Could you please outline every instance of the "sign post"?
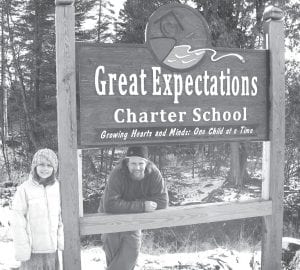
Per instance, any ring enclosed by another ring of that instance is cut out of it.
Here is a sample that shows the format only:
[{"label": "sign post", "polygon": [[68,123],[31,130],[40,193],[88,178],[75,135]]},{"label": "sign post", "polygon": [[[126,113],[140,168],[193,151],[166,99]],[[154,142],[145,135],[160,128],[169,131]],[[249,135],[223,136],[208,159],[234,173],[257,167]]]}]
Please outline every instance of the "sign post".
[{"label": "sign post", "polygon": [[270,138],[268,142],[264,142],[264,148],[263,167],[266,168],[264,178],[263,190],[264,198],[272,200],[272,215],[264,217],[264,223],[265,227],[263,231],[262,252],[262,270],[277,270],[281,269],[282,249],[283,212],[283,198],[284,176],[285,122],[285,100],[284,59],[284,30],[283,13],[279,8],[271,7],[264,12],[264,25],[266,37],[266,47],[270,52],[270,103],[271,103],[269,115],[270,115]]},{"label": "sign post", "polygon": [[65,247],[63,254],[63,268],[66,270],[81,270],[80,247],[79,218],[78,176],[77,147],[77,130],[76,107],[76,83],[75,60],[75,21],[73,1],[61,0],[56,0],[56,55],[57,101],[58,133],[59,174],[61,186],[62,208],[62,215],[64,227]]}]

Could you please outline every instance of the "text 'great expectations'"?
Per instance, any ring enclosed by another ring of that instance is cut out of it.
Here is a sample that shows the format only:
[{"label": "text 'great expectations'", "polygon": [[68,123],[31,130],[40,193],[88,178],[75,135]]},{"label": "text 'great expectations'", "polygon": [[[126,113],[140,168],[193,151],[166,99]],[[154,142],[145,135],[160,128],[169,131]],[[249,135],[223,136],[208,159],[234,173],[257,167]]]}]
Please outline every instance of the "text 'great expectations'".
[{"label": "text 'great expectations'", "polygon": [[[102,96],[167,96],[171,97],[174,104],[180,104],[180,96],[220,96],[235,97],[239,96],[244,97],[248,96],[251,97],[256,96],[258,92],[257,80],[258,80],[257,76],[237,76],[231,75],[231,69],[221,70],[217,75],[213,75],[206,71],[196,76],[171,73],[162,73],[161,67],[152,67],[150,74],[146,73],[144,69],[140,69],[138,73],[127,74],[123,73],[117,73],[107,72],[106,67],[101,65],[96,68],[95,75],[95,88],[97,95]],[[151,89],[146,88],[147,85],[151,85]],[[150,80],[148,84],[146,80]]]}]

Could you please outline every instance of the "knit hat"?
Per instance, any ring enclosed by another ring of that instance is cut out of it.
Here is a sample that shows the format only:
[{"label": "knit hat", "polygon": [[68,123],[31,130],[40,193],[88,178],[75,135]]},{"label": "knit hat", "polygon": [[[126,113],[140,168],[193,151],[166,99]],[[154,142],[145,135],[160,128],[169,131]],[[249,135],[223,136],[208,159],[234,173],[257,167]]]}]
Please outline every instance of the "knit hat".
[{"label": "knit hat", "polygon": [[133,146],[129,147],[127,151],[127,155],[126,155],[127,157],[136,156],[141,157],[145,159],[148,159],[148,148],[145,146]]},{"label": "knit hat", "polygon": [[56,173],[58,168],[58,160],[56,155],[54,151],[50,149],[46,148],[45,148],[37,151],[34,156],[32,161],[31,170],[33,172],[35,167],[44,162],[49,162],[53,168],[54,169],[54,173]]}]

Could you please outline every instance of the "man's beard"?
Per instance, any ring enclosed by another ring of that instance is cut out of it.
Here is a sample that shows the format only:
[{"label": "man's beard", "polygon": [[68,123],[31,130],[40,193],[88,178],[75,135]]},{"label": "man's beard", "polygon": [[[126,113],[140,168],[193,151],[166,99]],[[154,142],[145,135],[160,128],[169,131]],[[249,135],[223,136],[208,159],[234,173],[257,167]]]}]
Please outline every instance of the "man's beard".
[{"label": "man's beard", "polygon": [[145,175],[144,171],[136,171],[136,172],[135,174],[135,170],[134,172],[130,172],[130,176],[132,180],[138,181],[143,179]]}]

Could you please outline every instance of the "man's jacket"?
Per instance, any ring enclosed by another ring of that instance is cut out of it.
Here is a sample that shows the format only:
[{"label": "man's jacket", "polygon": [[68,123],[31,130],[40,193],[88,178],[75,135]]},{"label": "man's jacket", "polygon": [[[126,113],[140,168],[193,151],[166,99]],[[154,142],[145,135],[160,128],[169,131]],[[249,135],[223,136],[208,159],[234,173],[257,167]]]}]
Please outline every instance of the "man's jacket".
[{"label": "man's jacket", "polygon": [[157,209],[165,209],[168,205],[168,195],[166,186],[161,174],[157,167],[151,162],[148,163],[146,167],[144,179],[137,181],[130,178],[125,159],[124,158],[113,170],[110,175],[105,189],[103,198],[101,203],[103,203],[102,212],[113,213],[137,213],[145,211],[145,201],[153,201],[157,203]]}]

